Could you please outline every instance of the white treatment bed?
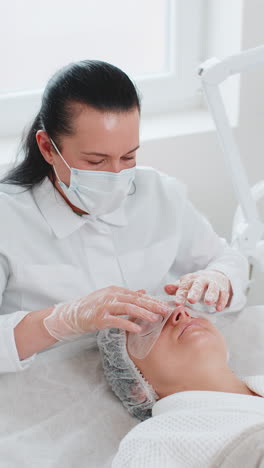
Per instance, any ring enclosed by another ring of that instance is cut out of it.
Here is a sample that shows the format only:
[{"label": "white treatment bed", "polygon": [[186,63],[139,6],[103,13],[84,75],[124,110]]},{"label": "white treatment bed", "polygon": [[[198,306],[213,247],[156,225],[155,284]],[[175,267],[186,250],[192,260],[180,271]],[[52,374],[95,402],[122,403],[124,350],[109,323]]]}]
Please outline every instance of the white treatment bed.
[{"label": "white treatment bed", "polygon": [[[74,342],[52,348],[39,354],[32,367],[18,374],[0,375],[0,468],[106,468],[111,466],[111,461],[123,436],[138,422],[130,416],[108,387],[104,379],[100,358],[93,334]],[[216,315],[217,319],[216,324],[225,336],[230,352],[230,366],[237,375],[247,375],[264,374],[264,305],[246,307],[242,312]],[[262,188],[255,189],[255,194],[252,199],[247,181],[243,178],[247,192],[235,191],[243,211],[237,213],[234,219],[233,238],[249,258],[251,263],[255,265],[260,254],[260,239],[263,232],[259,223],[254,224],[258,218],[253,198],[261,200]],[[258,226],[257,230],[249,229],[250,246],[245,240],[245,229]],[[230,146],[225,147],[227,153]]]},{"label": "white treatment bed", "polygon": [[[40,353],[31,368],[17,374],[0,375],[0,468],[106,468],[111,466],[111,461],[123,436],[137,423],[127,412],[108,387],[104,379],[99,353],[94,344],[94,338],[90,337]],[[264,374],[264,306],[252,306],[239,313],[220,316],[216,324],[222,331],[228,344],[230,353],[230,366],[239,375],[247,375]]]}]

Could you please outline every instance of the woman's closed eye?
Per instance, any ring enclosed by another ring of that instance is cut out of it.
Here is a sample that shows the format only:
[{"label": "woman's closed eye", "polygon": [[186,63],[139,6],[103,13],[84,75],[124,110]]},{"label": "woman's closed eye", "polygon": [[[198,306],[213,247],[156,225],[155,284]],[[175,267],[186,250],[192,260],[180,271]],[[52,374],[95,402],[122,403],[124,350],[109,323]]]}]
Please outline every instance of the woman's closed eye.
[{"label": "woman's closed eye", "polygon": [[98,162],[92,161],[87,161],[87,163],[93,165],[97,165],[101,164],[104,160],[100,161],[96,161]]},{"label": "woman's closed eye", "polygon": [[[102,164],[105,160],[104,159],[100,161],[87,161],[88,164],[94,165],[98,165]],[[135,156],[131,156],[133,157],[122,157],[121,160],[126,161],[130,161],[135,159]]]}]

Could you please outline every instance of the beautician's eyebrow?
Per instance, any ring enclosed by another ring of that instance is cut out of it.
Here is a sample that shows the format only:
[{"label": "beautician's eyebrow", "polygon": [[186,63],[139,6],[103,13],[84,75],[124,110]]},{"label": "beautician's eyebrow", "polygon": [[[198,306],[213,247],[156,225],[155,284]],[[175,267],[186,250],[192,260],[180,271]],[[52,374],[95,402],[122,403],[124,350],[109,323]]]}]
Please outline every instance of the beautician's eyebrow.
[{"label": "beautician's eyebrow", "polygon": [[[87,155],[94,155],[107,157],[111,157],[111,155],[103,154],[105,153],[91,152],[83,152],[83,151],[80,153]],[[137,150],[138,148],[139,150],[140,145],[135,148],[131,150],[127,153],[126,154],[126,155],[131,153]],[[123,156],[125,156],[124,154]]]}]

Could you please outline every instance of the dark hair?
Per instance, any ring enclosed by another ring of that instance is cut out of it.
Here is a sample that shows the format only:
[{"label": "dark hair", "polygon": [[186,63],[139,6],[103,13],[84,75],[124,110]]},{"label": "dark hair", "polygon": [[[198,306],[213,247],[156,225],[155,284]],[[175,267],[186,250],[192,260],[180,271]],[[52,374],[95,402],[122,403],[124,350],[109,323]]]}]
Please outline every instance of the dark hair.
[{"label": "dark hair", "polygon": [[53,175],[50,164],[45,160],[40,151],[36,139],[36,132],[41,129],[45,130],[56,143],[60,150],[60,135],[72,135],[74,131],[72,122],[76,112],[75,104],[89,105],[98,110],[124,112],[137,108],[140,113],[140,97],[134,84],[124,72],[115,66],[106,62],[95,60],[84,60],[75,63],[71,63],[58,71],[48,82],[43,94],[41,108],[30,127],[23,137],[20,146],[20,151],[22,151],[23,159],[11,169],[0,182],[18,185],[29,188],[40,182],[49,174]]}]

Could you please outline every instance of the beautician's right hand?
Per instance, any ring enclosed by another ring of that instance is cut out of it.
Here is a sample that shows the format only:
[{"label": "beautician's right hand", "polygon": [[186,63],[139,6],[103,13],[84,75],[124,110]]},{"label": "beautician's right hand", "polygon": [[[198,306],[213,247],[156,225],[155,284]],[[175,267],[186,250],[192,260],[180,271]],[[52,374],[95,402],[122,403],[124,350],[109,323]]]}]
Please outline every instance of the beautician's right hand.
[{"label": "beautician's right hand", "polygon": [[142,291],[135,291],[115,286],[111,286],[96,291],[88,295],[68,303],[60,303],[55,306],[51,314],[45,318],[43,322],[50,335],[61,341],[66,340],[71,340],[78,335],[106,328],[120,328],[132,332],[138,332],[142,329],[130,320],[121,316],[128,316],[132,318],[142,318],[154,322],[157,320],[159,315],[165,316],[170,310],[167,303],[145,295]]}]

